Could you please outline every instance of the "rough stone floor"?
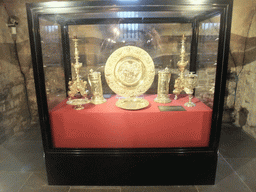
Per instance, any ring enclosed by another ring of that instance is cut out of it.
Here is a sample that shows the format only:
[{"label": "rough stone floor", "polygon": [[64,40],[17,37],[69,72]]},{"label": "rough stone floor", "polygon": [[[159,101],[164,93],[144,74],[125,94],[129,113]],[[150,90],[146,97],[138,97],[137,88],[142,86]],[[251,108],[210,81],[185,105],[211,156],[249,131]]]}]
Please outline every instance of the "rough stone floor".
[{"label": "rough stone floor", "polygon": [[123,186],[125,187],[113,186],[102,187],[96,186],[48,186],[47,182],[43,157],[43,151],[40,133],[39,126],[35,126],[29,131],[14,137],[0,145],[0,191],[3,192],[82,192],[144,192],[215,192],[256,192],[256,140],[250,137],[239,128],[229,125],[223,125],[220,146],[220,153],[217,171],[216,184],[212,186],[169,186],[135,187]]}]

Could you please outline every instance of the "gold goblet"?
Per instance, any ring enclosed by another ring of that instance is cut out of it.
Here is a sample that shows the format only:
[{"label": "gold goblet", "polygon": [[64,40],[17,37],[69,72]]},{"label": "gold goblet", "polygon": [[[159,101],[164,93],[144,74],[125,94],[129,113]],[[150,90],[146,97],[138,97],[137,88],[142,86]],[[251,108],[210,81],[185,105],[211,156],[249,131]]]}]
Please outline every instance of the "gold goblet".
[{"label": "gold goblet", "polygon": [[185,86],[184,90],[189,96],[189,100],[188,102],[184,104],[184,106],[191,107],[197,106],[192,101],[194,89],[197,85],[198,81],[198,76],[192,72],[190,72],[189,75],[185,76],[185,83],[184,87]]}]

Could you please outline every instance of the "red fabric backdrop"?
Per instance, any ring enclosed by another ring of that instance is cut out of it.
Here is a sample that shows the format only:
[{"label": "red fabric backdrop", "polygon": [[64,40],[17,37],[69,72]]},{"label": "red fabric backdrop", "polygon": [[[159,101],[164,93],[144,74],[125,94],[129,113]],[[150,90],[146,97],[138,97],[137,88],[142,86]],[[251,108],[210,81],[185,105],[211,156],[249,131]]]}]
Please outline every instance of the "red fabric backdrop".
[{"label": "red fabric backdrop", "polygon": [[[58,148],[149,148],[184,147],[208,147],[211,123],[212,110],[196,98],[191,99],[197,105],[190,108],[183,105],[189,100],[187,96],[180,98],[177,100],[173,100],[173,95],[171,95],[172,102],[168,104],[160,104],[153,101],[156,95],[149,95],[144,97],[151,103],[148,107],[140,110],[132,111],[121,109],[114,105],[117,100],[117,96],[112,96],[106,103],[98,105],[89,104],[85,105],[85,109],[81,110],[73,110],[71,105],[67,105],[65,100],[50,111],[50,117],[52,134],[54,146]],[[181,105],[188,111],[167,111],[161,112],[157,106],[179,106]]]}]

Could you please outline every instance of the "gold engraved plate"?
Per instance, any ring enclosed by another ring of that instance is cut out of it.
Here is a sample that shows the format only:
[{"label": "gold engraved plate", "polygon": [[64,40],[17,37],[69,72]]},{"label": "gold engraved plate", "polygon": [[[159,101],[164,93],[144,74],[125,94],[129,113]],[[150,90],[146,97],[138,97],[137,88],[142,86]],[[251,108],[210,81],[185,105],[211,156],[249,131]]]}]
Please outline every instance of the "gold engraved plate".
[{"label": "gold engraved plate", "polygon": [[132,110],[136,110],[144,108],[148,106],[149,104],[149,103],[146,99],[140,98],[132,98],[128,99],[128,98],[126,99],[120,99],[116,102],[116,106],[123,109]]},{"label": "gold engraved plate", "polygon": [[[142,102],[143,98],[137,99],[136,97],[141,95],[147,91],[153,83],[155,75],[155,70],[153,61],[149,54],[141,48],[133,46],[126,46],[118,49],[111,54],[106,63],[105,70],[105,77],[108,84],[111,89],[118,95],[125,97],[126,102],[122,101],[118,102],[117,106],[121,108],[133,110],[140,109],[146,107],[150,103],[147,102]],[[138,104],[133,104],[134,107],[129,107],[127,103],[130,103],[131,106],[133,101]],[[144,103],[144,104],[140,104],[138,103]],[[145,107],[145,103],[147,104]]]}]

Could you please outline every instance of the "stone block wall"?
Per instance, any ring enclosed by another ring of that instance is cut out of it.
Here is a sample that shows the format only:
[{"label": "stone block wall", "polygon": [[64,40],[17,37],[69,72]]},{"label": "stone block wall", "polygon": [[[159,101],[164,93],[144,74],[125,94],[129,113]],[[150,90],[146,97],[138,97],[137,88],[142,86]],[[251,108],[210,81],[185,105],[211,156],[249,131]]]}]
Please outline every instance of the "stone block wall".
[{"label": "stone block wall", "polygon": [[235,125],[242,127],[249,134],[256,138],[256,115],[256,102],[255,98],[256,88],[256,81],[255,77],[256,73],[256,1],[252,0],[241,1],[235,0],[234,2],[233,19],[231,33],[231,39],[229,61],[229,68],[228,66],[229,73],[227,77],[226,99],[225,104],[225,109],[230,111],[230,118],[234,121]]},{"label": "stone block wall", "polygon": [[[4,7],[9,17],[10,16],[14,16],[16,17],[18,21],[18,25],[16,27],[17,32],[16,39],[17,44],[18,56],[20,63],[20,71],[22,71],[23,75],[22,75],[24,80],[23,83],[26,89],[26,95],[28,102],[27,101],[29,108],[28,106],[27,112],[30,114],[31,118],[31,123],[37,123],[38,121],[37,103],[36,99],[35,90],[34,77],[31,58],[30,45],[28,29],[27,18],[26,7],[26,3],[39,2],[41,1],[21,0],[3,0],[1,6]],[[17,62],[17,58],[13,57],[13,60],[14,58]]]},{"label": "stone block wall", "polygon": [[26,93],[26,87],[24,83],[25,80],[23,71],[21,69],[15,53],[14,41],[13,41],[10,28],[7,27],[9,16],[2,3],[0,6],[0,68],[0,129],[0,144],[13,135],[18,132],[26,130],[29,126],[31,121],[31,115],[28,109],[28,105]]}]

